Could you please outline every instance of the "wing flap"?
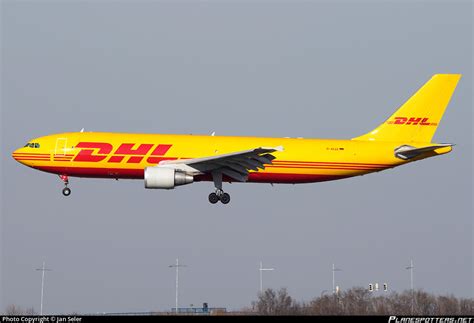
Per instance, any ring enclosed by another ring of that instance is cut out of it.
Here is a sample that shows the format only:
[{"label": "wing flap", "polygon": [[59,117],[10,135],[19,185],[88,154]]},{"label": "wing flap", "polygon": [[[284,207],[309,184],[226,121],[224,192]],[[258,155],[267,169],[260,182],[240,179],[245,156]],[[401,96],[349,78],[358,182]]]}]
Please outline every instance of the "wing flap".
[{"label": "wing flap", "polygon": [[240,165],[240,164],[233,162],[221,162],[223,163],[218,163],[223,166],[222,167],[231,169],[231,170],[235,171],[244,175],[248,175],[248,171],[246,167]]},{"label": "wing flap", "polygon": [[205,173],[221,173],[237,181],[247,181],[248,177],[249,171],[257,171],[265,169],[265,164],[271,164],[276,157],[271,153],[284,150],[282,146],[276,147],[261,147],[253,149],[230,153],[207,157],[189,159],[175,160],[168,160],[160,162],[159,166],[169,166],[181,169],[184,168],[190,169],[202,174]]}]

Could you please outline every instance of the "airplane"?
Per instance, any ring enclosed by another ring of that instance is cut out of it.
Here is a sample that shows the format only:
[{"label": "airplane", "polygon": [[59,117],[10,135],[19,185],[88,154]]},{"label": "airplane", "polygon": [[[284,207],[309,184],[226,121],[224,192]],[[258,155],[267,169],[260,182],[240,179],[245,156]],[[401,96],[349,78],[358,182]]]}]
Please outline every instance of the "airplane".
[{"label": "airplane", "polygon": [[64,196],[70,196],[69,177],[125,179],[142,179],[146,189],[170,189],[195,182],[212,181],[216,190],[207,196],[210,203],[215,204],[219,201],[224,204],[230,203],[230,195],[223,191],[223,182],[246,182],[280,184],[299,184],[337,180],[381,171],[423,159],[449,153],[454,144],[444,143],[432,143],[431,141],[460,78],[461,74],[436,74],[428,81],[391,116],[373,130],[365,134],[348,140],[332,139],[241,137],[206,135],[139,134],[92,132],[73,132],[49,135],[30,140],[25,146],[14,151],[11,156],[19,162],[34,169],[58,175],[65,185],[62,191]]}]

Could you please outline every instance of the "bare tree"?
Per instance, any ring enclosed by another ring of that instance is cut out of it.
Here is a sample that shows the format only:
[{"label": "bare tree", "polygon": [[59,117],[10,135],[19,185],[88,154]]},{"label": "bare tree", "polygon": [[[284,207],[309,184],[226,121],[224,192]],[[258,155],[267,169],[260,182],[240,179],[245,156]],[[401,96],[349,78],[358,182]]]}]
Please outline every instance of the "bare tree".
[{"label": "bare tree", "polygon": [[19,306],[14,304],[11,304],[7,306],[5,310],[5,315],[37,315],[37,313],[34,309],[33,307],[27,308],[26,310]]},{"label": "bare tree", "polygon": [[461,299],[460,302],[460,309],[461,315],[474,315],[474,300],[472,299]]},{"label": "bare tree", "polygon": [[405,291],[401,293],[394,292],[389,295],[377,296],[365,289],[360,287],[356,287],[340,293],[330,295],[326,295],[315,298],[309,303],[297,302],[289,296],[286,289],[282,289],[277,293],[270,288],[258,296],[258,301],[252,303],[253,307],[253,313],[268,315],[289,315],[293,314],[308,315],[427,315],[431,316],[442,315],[474,315],[474,299],[459,299],[453,296],[436,296],[422,290],[410,291]]},{"label": "bare tree", "polygon": [[22,311],[22,309],[18,306],[14,304],[11,304],[7,306],[5,310],[5,315],[20,315]]},{"label": "bare tree", "polygon": [[335,315],[342,314],[342,308],[340,305],[340,298],[335,294],[331,296],[327,295],[317,298],[313,299],[310,303],[310,308],[309,313],[313,315]]},{"label": "bare tree", "polygon": [[388,298],[381,296],[377,296],[379,297],[373,297],[371,300],[370,314],[381,315],[389,315],[390,313],[391,305]]},{"label": "bare tree", "polygon": [[299,307],[293,299],[289,296],[286,288],[282,288],[277,292],[270,288],[271,289],[266,289],[263,293],[259,293],[257,302],[253,302],[252,306],[255,312],[262,315],[294,315],[299,313],[298,309]]},{"label": "bare tree", "polygon": [[27,308],[24,313],[26,315],[38,315],[38,314],[33,307],[29,307],[31,308]]},{"label": "bare tree", "polygon": [[421,290],[419,290],[414,293],[415,301],[414,315],[436,315],[438,311],[438,305],[437,307],[436,297],[425,292]]},{"label": "bare tree", "polygon": [[438,315],[460,315],[460,306],[458,299],[451,295],[452,296],[439,296],[438,299],[438,305],[439,311]]},{"label": "bare tree", "polygon": [[410,291],[406,291],[401,294],[393,293],[388,300],[390,304],[391,305],[390,310],[392,314],[403,315],[410,315],[411,313],[411,306],[413,297],[412,296],[412,292]]},{"label": "bare tree", "polygon": [[343,306],[344,306],[343,311],[344,314],[359,315],[366,315],[372,312],[372,306],[370,297],[370,293],[367,289],[359,287],[349,289],[349,290],[343,293],[341,298]]}]

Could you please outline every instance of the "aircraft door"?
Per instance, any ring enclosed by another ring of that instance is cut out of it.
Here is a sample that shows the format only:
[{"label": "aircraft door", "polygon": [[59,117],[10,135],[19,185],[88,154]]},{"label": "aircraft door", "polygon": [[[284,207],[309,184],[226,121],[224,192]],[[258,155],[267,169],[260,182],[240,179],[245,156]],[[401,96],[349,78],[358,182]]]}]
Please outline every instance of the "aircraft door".
[{"label": "aircraft door", "polygon": [[66,152],[67,142],[67,138],[57,138],[56,143],[54,154],[56,156],[65,156]]}]

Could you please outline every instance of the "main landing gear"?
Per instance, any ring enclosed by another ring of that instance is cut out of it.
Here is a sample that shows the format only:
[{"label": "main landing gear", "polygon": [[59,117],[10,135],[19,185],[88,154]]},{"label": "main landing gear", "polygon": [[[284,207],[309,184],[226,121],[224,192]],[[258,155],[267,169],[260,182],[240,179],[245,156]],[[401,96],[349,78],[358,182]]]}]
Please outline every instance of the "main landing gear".
[{"label": "main landing gear", "polygon": [[64,182],[65,187],[62,191],[63,195],[65,196],[69,196],[71,194],[71,190],[72,189],[68,188],[69,180],[67,175],[59,175],[60,179]]},{"label": "main landing gear", "polygon": [[229,194],[224,192],[222,188],[222,173],[218,172],[212,172],[212,176],[216,190],[215,192],[209,194],[209,202],[212,204],[216,204],[219,200],[224,204],[228,204],[230,201],[230,196]]},{"label": "main landing gear", "polygon": [[230,195],[221,190],[216,190],[215,194],[214,192],[209,194],[209,202],[213,204],[216,204],[219,200],[224,204],[228,204],[230,201]]}]

